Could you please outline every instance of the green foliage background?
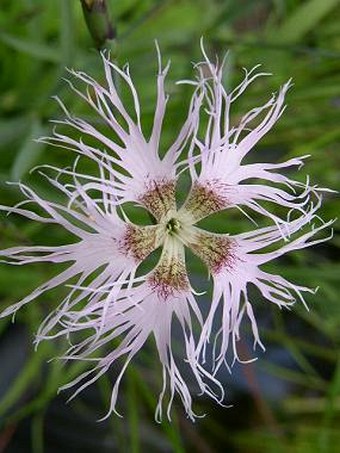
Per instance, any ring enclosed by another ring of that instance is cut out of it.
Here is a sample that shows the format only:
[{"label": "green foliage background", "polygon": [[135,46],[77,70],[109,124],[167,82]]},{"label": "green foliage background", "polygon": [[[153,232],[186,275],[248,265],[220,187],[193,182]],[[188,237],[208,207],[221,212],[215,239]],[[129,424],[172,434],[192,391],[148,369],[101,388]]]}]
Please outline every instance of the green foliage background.
[{"label": "green foliage background", "polygon": [[[118,36],[117,41],[108,44],[119,63],[129,62],[132,74],[140,93],[146,130],[150,126],[154,104],[156,64],[154,39],[158,39],[164,59],[172,62],[167,84],[171,99],[163,140],[166,146],[186,114],[183,106],[189,95],[184,87],[175,85],[174,81],[193,77],[192,62],[201,60],[199,40],[203,35],[207,52],[222,57],[229,48],[225,84],[230,87],[240,79],[242,67],[250,68],[259,63],[274,76],[262,80],[240,99],[233,113],[235,119],[249,108],[260,104],[285,81],[292,77],[294,84],[287,97],[288,108],[276,127],[263,141],[255,153],[258,160],[277,152],[280,158],[311,154],[300,177],[309,174],[313,183],[338,190],[340,178],[340,29],[340,2],[336,0],[157,0],[110,0],[110,5]],[[155,425],[152,418],[158,387],[152,385],[137,365],[129,371],[123,390],[125,419],[112,418],[98,434],[95,421],[105,410],[110,391],[109,377],[99,382],[101,399],[96,407],[81,398],[65,407],[75,420],[87,416],[91,421],[87,434],[79,445],[79,451],[142,451],[146,450],[183,452],[192,449],[198,452],[224,451],[249,452],[335,452],[340,442],[340,307],[339,302],[340,266],[338,258],[340,242],[336,225],[332,241],[319,247],[294,254],[287,261],[271,266],[288,278],[311,287],[320,286],[318,293],[309,299],[310,313],[297,305],[288,316],[273,310],[271,326],[261,331],[268,350],[275,347],[289,351],[295,367],[287,368],[271,361],[262,354],[257,366],[244,371],[247,389],[234,399],[234,409],[223,409],[200,402],[209,415],[194,425],[186,420],[179,405],[175,408],[173,424]],[[66,75],[65,67],[82,69],[102,81],[102,66],[84,21],[80,1],[2,0],[0,13],[0,204],[12,205],[20,200],[18,190],[5,181],[27,180],[52,197],[50,189],[28,171],[38,163],[52,163],[64,167],[70,164],[74,156],[36,143],[32,139],[51,133],[49,119],[58,117],[60,112],[51,95],[61,96],[72,111],[85,114],[81,102],[72,95],[62,80]],[[46,429],[52,404],[59,386],[78,373],[83,364],[75,364],[65,369],[56,360],[46,365],[47,359],[59,355],[63,345],[48,342],[34,352],[30,343],[48,305],[54,306],[60,295],[54,293],[38,303],[33,303],[17,315],[17,322],[26,328],[25,344],[20,346],[25,352],[25,360],[0,400],[0,451],[16,451],[16,435],[26,423],[31,433],[25,450],[37,453],[54,451]],[[18,269],[0,265],[0,301],[2,308],[13,303],[51,275],[52,269],[37,265]],[[20,243],[31,244],[49,242],[52,233],[55,242],[63,242],[63,232],[1,214],[0,233],[1,248]],[[258,370],[289,384],[289,393],[283,398],[268,398],[262,390],[257,377]],[[323,219],[335,218],[339,211],[339,201],[336,196],[327,195],[322,213]],[[11,328],[10,320],[0,320],[0,344]],[[298,317],[302,327],[293,332],[289,328],[292,317]],[[67,435],[68,425],[61,421],[61,435]]]}]

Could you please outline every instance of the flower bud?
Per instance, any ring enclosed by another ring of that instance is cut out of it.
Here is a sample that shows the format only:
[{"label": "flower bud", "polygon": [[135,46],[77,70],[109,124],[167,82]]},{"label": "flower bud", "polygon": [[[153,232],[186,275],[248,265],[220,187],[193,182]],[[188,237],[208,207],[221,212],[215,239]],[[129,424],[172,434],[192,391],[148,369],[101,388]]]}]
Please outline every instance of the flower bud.
[{"label": "flower bud", "polygon": [[112,23],[112,21],[108,3],[106,0],[81,0],[82,7],[86,23],[90,33],[98,49],[102,48],[107,40],[113,40],[116,36],[116,30]]}]

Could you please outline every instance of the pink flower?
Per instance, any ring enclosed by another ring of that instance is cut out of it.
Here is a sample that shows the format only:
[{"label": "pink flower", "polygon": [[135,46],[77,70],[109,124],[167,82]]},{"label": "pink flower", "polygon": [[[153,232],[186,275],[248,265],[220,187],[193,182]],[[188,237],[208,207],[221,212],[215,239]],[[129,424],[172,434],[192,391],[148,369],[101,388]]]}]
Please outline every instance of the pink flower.
[{"label": "pink flower", "polygon": [[[177,362],[186,362],[201,392],[222,403],[225,392],[215,373],[225,363],[230,343],[234,359],[238,361],[237,342],[240,337],[240,326],[245,316],[250,319],[255,344],[262,346],[252,304],[248,296],[248,284],[255,285],[267,301],[282,307],[289,307],[311,289],[289,282],[278,275],[272,275],[261,269],[262,265],[290,251],[305,248],[326,239],[314,236],[332,223],[323,223],[316,214],[321,202],[319,190],[291,179],[280,171],[303,165],[303,158],[295,158],[282,163],[243,163],[243,159],[273,126],[284,110],[284,98],[290,83],[285,84],[264,106],[254,108],[243,117],[237,126],[230,126],[230,111],[232,104],[261,73],[247,72],[242,83],[229,93],[222,85],[222,66],[214,65],[203,52],[205,60],[198,65],[198,79],[192,83],[194,90],[185,123],[163,158],[160,154],[160,138],[167,100],[163,84],[170,65],[162,69],[159,52],[159,72],[157,78],[157,99],[152,130],[148,138],[142,131],[139,99],[127,66],[123,71],[102,54],[107,85],[101,86],[87,74],[71,71],[72,75],[86,86],[84,93],[69,82],[71,87],[99,116],[112,131],[106,135],[87,121],[73,116],[58,98],[66,118],[55,123],[70,126],[78,132],[78,140],[55,130],[52,137],[40,141],[70,150],[78,156],[72,169],[47,168],[58,173],[55,178],[40,172],[69,202],[65,205],[44,199],[23,183],[18,184],[27,200],[12,208],[1,206],[2,210],[22,215],[34,221],[61,225],[77,239],[73,243],[60,246],[13,247],[2,251],[3,262],[20,265],[38,262],[69,263],[68,268],[38,288],[22,300],[4,310],[1,317],[13,314],[21,307],[44,293],[77,277],[66,298],[42,323],[35,342],[64,336],[74,341],[63,357],[69,360],[87,360],[94,365],[65,387],[78,386],[75,395],[96,380],[123,357],[125,361],[114,384],[108,414],[115,412],[120,382],[128,365],[150,336],[154,336],[163,372],[163,383],[156,411],[156,420],[162,420],[165,393],[169,392],[165,411],[169,419],[175,393],[179,396],[189,417],[194,420],[191,393]],[[269,219],[272,225],[233,235],[211,233],[198,227],[197,222],[213,213],[234,207],[249,216],[253,213]],[[185,261],[187,247],[204,262],[213,282],[212,298],[206,320],[202,316],[199,296],[192,288]],[[124,211],[125,202],[133,202],[147,210],[154,219],[153,224],[145,226],[133,224]],[[176,187],[179,175],[188,168],[192,186],[183,205],[176,203]],[[173,351],[172,324],[176,318],[182,331],[183,358],[178,360]],[[132,99],[133,113],[129,112],[118,93],[112,72],[126,84]],[[88,158],[98,165],[98,175],[78,172],[79,155]],[[159,247],[162,251],[157,265],[150,271],[142,272],[141,264]],[[207,343],[213,339],[213,371],[206,368]],[[268,206],[280,205],[287,212],[279,218]],[[24,207],[28,203],[35,204],[44,215]],[[205,114],[207,118],[205,132],[199,124]],[[214,340],[213,322],[219,322],[219,329]],[[217,308],[222,306],[222,319],[217,319]],[[85,339],[79,340],[78,332],[86,333]]]}]

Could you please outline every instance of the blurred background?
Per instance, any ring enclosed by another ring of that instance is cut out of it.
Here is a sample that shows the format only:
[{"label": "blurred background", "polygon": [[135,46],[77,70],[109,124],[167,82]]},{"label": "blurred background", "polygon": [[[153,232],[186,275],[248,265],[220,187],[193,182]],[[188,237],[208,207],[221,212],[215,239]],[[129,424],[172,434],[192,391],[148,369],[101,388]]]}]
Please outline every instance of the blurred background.
[{"label": "blurred background", "polygon": [[[303,181],[308,173],[313,184],[340,190],[340,1],[330,0],[107,0],[111,16],[104,12],[98,19],[106,32],[98,34],[88,9],[94,1],[2,0],[0,14],[0,204],[13,205],[22,199],[17,188],[5,182],[22,180],[34,186],[52,200],[56,193],[42,179],[28,171],[37,164],[48,163],[63,167],[71,164],[74,157],[71,153],[36,143],[34,139],[51,133],[50,119],[62,115],[52,95],[59,95],[72,111],[98,121],[70,91],[62,78],[67,76],[65,67],[83,70],[103,82],[103,72],[97,49],[101,44],[108,48],[121,66],[129,61],[131,73],[140,94],[145,130],[150,129],[155,99],[156,54],[154,40],[158,39],[164,61],[171,60],[171,68],[167,81],[167,90],[171,95],[163,137],[164,150],[171,141],[186,115],[185,101],[189,100],[191,91],[174,81],[193,77],[192,63],[202,59],[198,41],[203,36],[208,54],[222,58],[229,49],[225,75],[225,85],[230,88],[242,79],[242,67],[250,69],[258,63],[274,76],[261,79],[234,105],[233,122],[254,105],[260,105],[291,76],[294,84],[287,97],[288,107],[280,121],[258,146],[253,159],[275,161],[306,154],[312,154],[297,177]],[[124,419],[113,416],[102,424],[95,421],[106,412],[115,370],[67,405],[67,391],[57,395],[58,387],[78,374],[84,365],[76,364],[66,367],[50,359],[61,354],[65,347],[62,341],[42,344],[35,353],[32,343],[37,327],[51,307],[56,307],[63,294],[63,289],[44,296],[18,313],[14,325],[9,318],[0,320],[0,452],[56,453],[61,452],[180,452],[340,452],[340,276],[338,223],[335,230],[332,240],[311,249],[292,254],[267,268],[297,283],[320,288],[316,295],[307,298],[310,311],[298,304],[289,312],[281,312],[254,294],[253,303],[267,350],[265,354],[258,351],[259,361],[250,365],[235,365],[232,375],[223,376],[228,402],[234,406],[226,410],[202,398],[196,400],[195,409],[208,415],[193,424],[185,418],[180,402],[175,404],[172,423],[165,421],[159,426],[154,421],[154,410],[161,379],[152,341],[129,370],[121,388],[120,405]],[[17,301],[56,272],[52,266],[34,265],[16,268],[1,264],[0,269],[0,310]],[[63,243],[66,234],[60,229],[48,227],[0,212],[0,248],[23,244]],[[327,194],[321,214],[325,220],[337,217],[340,205],[336,195]],[[229,220],[236,232],[243,228],[244,220],[232,214]],[[214,229],[226,230],[224,220],[214,219]],[[201,268],[193,266],[193,279],[200,280]],[[245,342],[242,346],[246,356],[252,347]]]}]

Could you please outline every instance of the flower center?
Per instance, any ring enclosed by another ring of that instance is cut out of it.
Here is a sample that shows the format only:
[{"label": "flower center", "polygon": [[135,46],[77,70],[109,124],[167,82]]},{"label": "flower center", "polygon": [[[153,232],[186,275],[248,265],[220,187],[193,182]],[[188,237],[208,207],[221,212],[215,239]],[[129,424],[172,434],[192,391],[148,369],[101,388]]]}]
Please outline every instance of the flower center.
[{"label": "flower center", "polygon": [[194,240],[194,232],[193,219],[190,213],[184,209],[177,210],[169,210],[165,216],[162,219],[159,226],[160,228],[160,234],[162,237],[162,241],[165,246],[167,242],[167,238],[172,238],[173,241],[186,245],[190,242]]},{"label": "flower center", "polygon": [[217,198],[210,186],[195,185],[192,189],[185,204],[177,210],[174,194],[174,183],[163,184],[155,182],[142,200],[144,204],[156,219],[157,224],[147,226],[127,225],[126,231],[122,241],[122,251],[131,255],[137,263],[141,262],[157,248],[162,246],[162,252],[158,263],[148,277],[149,284],[159,295],[163,300],[167,300],[169,297],[190,289],[190,284],[187,273],[185,261],[185,246],[189,249],[206,264],[209,271],[216,274],[227,268],[231,269],[235,260],[235,242],[226,235],[218,235],[201,229],[195,225],[197,221],[216,211],[222,209],[224,200]]},{"label": "flower center", "polygon": [[171,218],[167,223],[166,225],[166,229],[169,234],[176,234],[181,228],[181,224],[179,220],[175,218]]}]

